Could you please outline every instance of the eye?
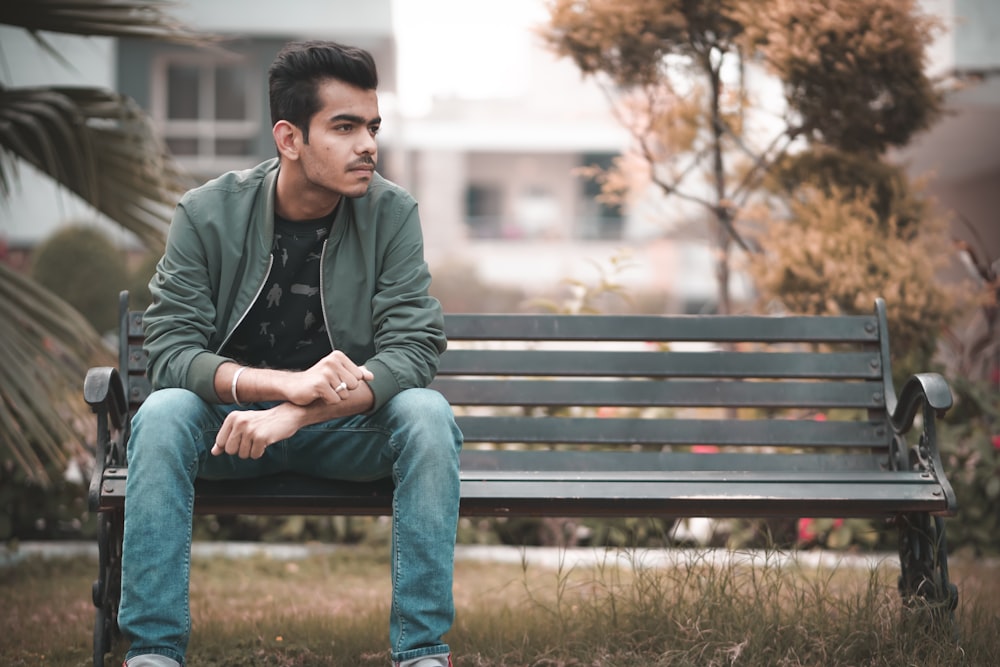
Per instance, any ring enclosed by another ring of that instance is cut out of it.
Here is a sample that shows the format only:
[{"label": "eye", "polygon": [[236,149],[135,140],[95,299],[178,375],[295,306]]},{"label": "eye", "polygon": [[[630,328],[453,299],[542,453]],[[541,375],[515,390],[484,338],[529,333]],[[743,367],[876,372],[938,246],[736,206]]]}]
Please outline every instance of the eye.
[{"label": "eye", "polygon": [[380,129],[380,125],[375,124],[377,125],[370,125],[368,129],[369,129],[369,133],[373,136],[375,136],[379,133]]}]

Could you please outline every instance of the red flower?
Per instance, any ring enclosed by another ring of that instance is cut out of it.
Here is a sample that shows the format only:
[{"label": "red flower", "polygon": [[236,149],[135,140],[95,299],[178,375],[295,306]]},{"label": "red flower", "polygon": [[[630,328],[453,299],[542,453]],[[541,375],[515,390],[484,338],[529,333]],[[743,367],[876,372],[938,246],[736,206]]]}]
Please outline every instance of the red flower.
[{"label": "red flower", "polygon": [[798,535],[799,541],[803,543],[810,543],[818,537],[818,533],[813,529],[814,519],[810,518],[800,518],[797,523]]},{"label": "red flower", "polygon": [[1000,450],[1000,435],[996,435],[992,437],[992,444],[994,448],[995,449]]},{"label": "red flower", "polygon": [[[821,537],[821,533],[815,526],[816,520],[813,518],[799,518],[797,524],[797,529],[799,542],[805,544],[811,543]],[[844,518],[835,518],[832,523],[829,533],[844,525]]]}]

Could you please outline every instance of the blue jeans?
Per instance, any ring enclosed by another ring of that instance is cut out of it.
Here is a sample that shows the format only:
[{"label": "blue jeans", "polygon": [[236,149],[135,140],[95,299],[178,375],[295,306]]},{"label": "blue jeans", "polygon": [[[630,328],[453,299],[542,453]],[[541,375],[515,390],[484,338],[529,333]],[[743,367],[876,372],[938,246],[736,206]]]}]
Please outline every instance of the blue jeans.
[{"label": "blue jeans", "polygon": [[453,622],[452,578],[459,498],[458,454],[463,440],[449,405],[440,394],[423,388],[401,391],[376,412],[308,426],[289,439],[271,445],[258,460],[209,453],[223,419],[236,406],[208,404],[193,393],[182,389],[162,389],[151,394],[134,417],[129,445],[123,557],[122,596],[118,621],[121,631],[131,644],[127,657],[159,653],[183,664],[190,633],[189,580],[195,478],[247,478],[288,470],[337,479],[367,481],[391,476],[394,481],[392,559],[393,596],[390,617],[391,660],[398,661],[450,652],[442,638]]}]

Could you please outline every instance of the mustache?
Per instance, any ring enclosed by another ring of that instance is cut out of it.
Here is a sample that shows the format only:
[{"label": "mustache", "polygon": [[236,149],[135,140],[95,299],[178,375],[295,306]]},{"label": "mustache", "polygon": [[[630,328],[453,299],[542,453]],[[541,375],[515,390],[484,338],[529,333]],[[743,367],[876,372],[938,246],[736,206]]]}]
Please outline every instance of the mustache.
[{"label": "mustache", "polygon": [[348,164],[347,169],[348,170],[354,169],[360,167],[368,167],[375,168],[376,164],[373,158],[369,155],[366,155]]}]

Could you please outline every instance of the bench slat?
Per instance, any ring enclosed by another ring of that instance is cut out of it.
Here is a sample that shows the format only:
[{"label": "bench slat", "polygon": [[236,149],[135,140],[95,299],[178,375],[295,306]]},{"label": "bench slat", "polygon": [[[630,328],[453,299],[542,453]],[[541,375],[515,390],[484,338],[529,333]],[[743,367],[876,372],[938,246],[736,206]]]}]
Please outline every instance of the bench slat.
[{"label": "bench slat", "polygon": [[677,352],[656,350],[615,352],[611,351],[519,350],[482,350],[450,349],[442,357],[438,375],[563,376],[656,377],[798,378],[880,379],[882,371],[878,353],[740,352]]},{"label": "bench slat", "polygon": [[881,423],[844,421],[743,420],[736,429],[731,420],[687,419],[571,418],[500,416],[460,416],[456,420],[467,442],[539,443],[656,445],[694,445],[800,447],[887,448],[889,443],[885,425]]},{"label": "bench slat", "polygon": [[654,316],[632,315],[610,317],[598,315],[470,315],[452,314],[445,317],[445,328],[450,340],[540,340],[738,342],[878,342],[878,320],[872,316],[831,316],[819,318],[798,316],[776,317],[744,316]]},{"label": "bench slat", "polygon": [[616,382],[597,380],[472,380],[447,378],[437,378],[430,386],[442,393],[453,405],[536,406],[615,406],[806,408],[832,409],[837,408],[877,409],[884,406],[881,384],[876,382],[741,382],[706,380],[702,381],[644,381]]},{"label": "bench slat", "polygon": [[743,517],[890,517],[902,512],[946,513],[947,508],[938,486],[933,484],[899,482],[888,487],[880,483],[868,484],[856,479],[851,485],[817,482],[794,484],[781,479],[768,482],[743,483],[739,481],[723,480],[712,484],[701,480],[690,482],[605,482],[601,484],[602,498],[594,498],[587,494],[594,482],[508,482],[495,480],[462,482],[462,512],[468,514],[502,516],[654,516],[669,518],[701,516],[726,518]]},{"label": "bench slat", "polygon": [[[868,484],[884,486],[883,493],[890,495],[889,489],[895,485],[935,485],[933,477],[925,473],[890,471],[825,471],[747,470],[724,469],[720,470],[601,470],[574,471],[560,470],[462,470],[462,481],[486,482],[490,481],[523,483],[580,484],[630,483],[645,484],[655,483],[704,484],[708,485],[728,482],[744,484],[748,487],[755,485],[788,484],[796,485],[801,484],[814,485],[827,484],[831,487],[841,487],[841,494],[852,484]],[[593,495],[592,490],[581,495]]]},{"label": "bench slat", "polygon": [[757,453],[727,451],[724,455],[694,453],[687,451],[638,451],[552,450],[510,450],[465,448],[461,454],[461,470],[470,477],[483,471],[653,471],[661,474],[665,471],[783,471],[791,474],[804,471],[845,473],[851,471],[884,472],[885,455],[854,450],[833,456],[807,452],[793,454],[785,453],[771,453],[764,455]]},{"label": "bench slat", "polygon": [[[577,474],[575,478],[537,473],[532,480],[498,472],[462,471],[461,513],[476,516],[657,516],[671,519],[690,516],[747,517],[780,516],[889,517],[899,512],[945,512],[947,508],[938,484],[918,473],[810,474],[777,472],[699,474],[688,471],[614,475],[610,473]],[[390,515],[392,484],[387,480],[371,483],[348,483],[285,474],[251,480],[197,481],[196,511],[200,513]],[[101,509],[120,508],[124,502],[124,474],[107,476]]]}]

